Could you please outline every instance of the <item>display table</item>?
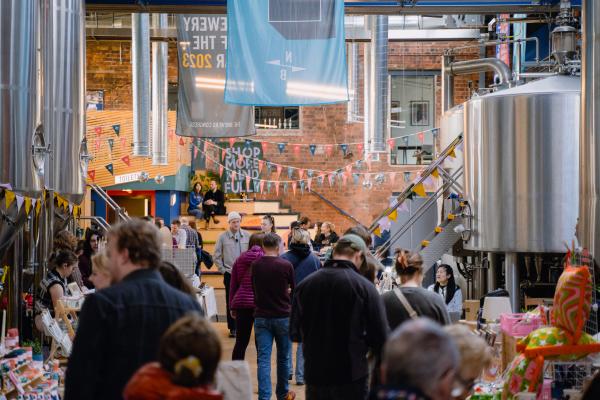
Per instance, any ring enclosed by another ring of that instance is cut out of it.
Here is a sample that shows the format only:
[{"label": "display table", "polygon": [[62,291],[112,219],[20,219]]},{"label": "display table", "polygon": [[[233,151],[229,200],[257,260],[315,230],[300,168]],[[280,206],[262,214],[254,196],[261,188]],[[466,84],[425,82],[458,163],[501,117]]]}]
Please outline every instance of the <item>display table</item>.
[{"label": "display table", "polygon": [[206,318],[210,320],[214,317],[216,318],[218,314],[217,305],[214,288],[212,287],[205,286],[202,290],[197,293],[197,297],[204,312]]}]

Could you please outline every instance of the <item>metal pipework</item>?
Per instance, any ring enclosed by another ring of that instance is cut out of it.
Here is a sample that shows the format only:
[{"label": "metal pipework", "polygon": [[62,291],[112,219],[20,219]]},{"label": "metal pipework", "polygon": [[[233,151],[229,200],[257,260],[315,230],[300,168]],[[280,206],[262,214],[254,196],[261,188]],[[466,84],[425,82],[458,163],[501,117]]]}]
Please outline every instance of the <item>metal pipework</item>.
[{"label": "metal pipework", "polygon": [[[167,138],[168,128],[168,43],[164,41],[156,41],[152,43],[152,165],[167,165],[168,161],[168,142]],[[157,28],[163,30],[168,28],[167,14],[153,14],[153,25]]]},{"label": "metal pipework", "polygon": [[367,116],[365,123],[365,127],[366,135],[370,144],[368,147],[370,152],[381,152],[385,151],[385,140],[389,135],[389,104],[388,97],[389,93],[388,78],[388,17],[379,15],[377,16],[367,16],[367,22],[371,30],[371,47],[368,59],[365,55],[365,62],[370,64],[364,79],[370,81],[365,86],[365,116]]},{"label": "metal pipework", "polygon": [[582,7],[582,20],[583,42],[581,80],[582,84],[581,97],[581,122],[579,151],[580,155],[579,160],[579,213],[577,235],[581,246],[588,249],[598,263],[600,255],[600,174],[599,168],[600,156],[600,126],[596,118],[600,113],[600,94],[597,79],[596,72],[600,66],[600,2],[592,0],[584,0]]},{"label": "metal pipework", "polygon": [[493,252],[489,252],[487,257],[488,257],[487,283],[487,288],[488,292],[492,291],[497,289],[497,281],[496,274],[498,267],[498,255]]},{"label": "metal pipework", "polygon": [[348,58],[347,62],[348,66],[348,88],[350,95],[350,100],[347,107],[347,122],[354,122],[359,113],[358,91],[359,85],[359,50],[358,43],[353,42],[348,44]]},{"label": "metal pipework", "polygon": [[150,107],[150,47],[149,24],[149,15],[146,13],[132,13],[132,47],[131,51],[133,94],[133,126],[134,130],[133,135],[133,156],[149,156],[149,131],[150,127],[149,123]]},{"label": "metal pipework", "polygon": [[519,271],[517,261],[517,253],[505,253],[505,272],[506,290],[509,292],[511,305],[513,312],[516,313],[520,311],[520,296],[519,275]]},{"label": "metal pipework", "polygon": [[499,78],[499,86],[511,83],[511,72],[508,66],[500,60],[495,58],[486,58],[474,60],[462,61],[453,61],[448,56],[444,55],[442,59],[442,108],[444,112],[453,107],[453,89],[454,83],[453,76],[474,73],[492,71],[496,73]]},{"label": "metal pipework", "polygon": [[481,41],[480,43],[473,45],[469,45],[450,48],[444,54],[450,56],[456,53],[457,51],[472,48],[486,47],[495,46],[503,44],[518,43],[522,43],[532,41],[535,43],[535,62],[538,63],[540,62],[540,48],[539,39],[536,37],[529,37],[529,38],[506,40],[486,41]]}]

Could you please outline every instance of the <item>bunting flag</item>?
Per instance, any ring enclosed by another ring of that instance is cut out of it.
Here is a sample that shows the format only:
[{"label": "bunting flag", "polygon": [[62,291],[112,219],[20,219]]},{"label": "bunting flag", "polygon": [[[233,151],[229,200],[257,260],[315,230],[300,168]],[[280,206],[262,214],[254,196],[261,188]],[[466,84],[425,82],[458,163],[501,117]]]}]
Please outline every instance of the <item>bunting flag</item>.
[{"label": "bunting flag", "polygon": [[420,197],[426,197],[426,192],[423,183],[419,183],[412,188],[412,191]]},{"label": "bunting flag", "polygon": [[94,128],[94,130],[96,134],[96,135],[100,136],[102,133],[102,127],[100,126],[98,126]]},{"label": "bunting flag", "polygon": [[8,209],[13,202],[15,201],[16,197],[15,193],[9,190],[6,190],[5,193],[5,201],[7,211]]},{"label": "bunting flag", "polygon": [[128,166],[131,166],[130,158],[129,155],[126,155],[122,157],[121,160],[122,161]]},{"label": "bunting flag", "polygon": [[436,178],[439,178],[439,173],[438,168],[434,168],[434,169],[431,173],[432,176]]},{"label": "bunting flag", "polygon": [[311,178],[314,176],[314,171],[310,169],[307,172],[307,176]]},{"label": "bunting flag", "polygon": [[388,142],[387,140],[388,146],[391,148],[389,149],[393,149],[395,142],[395,140],[393,139],[388,139]]},{"label": "bunting flag", "polygon": [[237,154],[237,163],[240,168],[243,166],[244,158],[244,156],[241,152]]},{"label": "bunting flag", "polygon": [[333,145],[329,144],[325,146],[326,150],[326,155],[330,157],[333,153]]},{"label": "bunting flag", "polygon": [[435,182],[431,176],[428,176],[428,177],[424,179],[423,184],[430,187],[435,185]]},{"label": "bunting flag", "polygon": [[180,136],[179,141],[179,145],[184,146],[185,144],[185,142],[182,136],[181,138]]},{"label": "bunting flag", "polygon": [[283,185],[283,190],[286,195],[288,191],[288,182],[284,182]]},{"label": "bunting flag", "polygon": [[120,138],[121,149],[124,150],[126,149],[127,143],[127,139],[125,138]]},{"label": "bunting flag", "polygon": [[267,152],[268,147],[268,143],[266,142],[261,142],[261,146],[262,148],[263,154],[266,154]]},{"label": "bunting flag", "polygon": [[351,176],[352,172],[352,166],[353,168],[352,164],[350,164],[345,167],[346,174],[349,176]]},{"label": "bunting flag", "polygon": [[335,181],[335,173],[332,173],[328,175],[328,179],[330,187],[331,185],[332,187]]},{"label": "bunting flag", "polygon": [[292,181],[292,188],[294,196],[296,195],[296,190],[297,184],[295,180],[293,183]]},{"label": "bunting flag", "polygon": [[382,234],[380,225],[379,227],[378,225],[373,232],[377,237],[381,238]]},{"label": "bunting flag", "polygon": [[247,139],[245,139],[244,146],[247,148],[249,148],[252,142],[251,140]]},{"label": "bunting flag", "polygon": [[112,128],[114,132],[117,136],[120,136],[120,128],[121,128],[120,124],[115,124],[111,126],[113,127]]},{"label": "bunting flag", "polygon": [[222,177],[223,173],[224,167],[223,165],[219,165],[219,176]]},{"label": "bunting flag", "polygon": [[405,200],[399,205],[400,206],[396,209],[402,212],[408,212],[409,210],[408,206]]},{"label": "bunting flag", "polygon": [[35,203],[35,209],[36,215],[40,215],[39,214],[41,210],[42,202],[41,200],[33,199],[32,198],[32,202]]},{"label": "bunting flag", "polygon": [[388,216],[389,219],[393,221],[396,221],[398,216],[398,212],[397,209],[394,209]]},{"label": "bunting flag", "polygon": [[89,170],[88,172],[88,176],[90,177],[92,181],[95,181],[96,171],[94,170]]},{"label": "bunting flag", "polygon": [[209,142],[205,140],[204,143],[204,152],[206,153],[208,150]]},{"label": "bunting flag", "polygon": [[114,139],[110,138],[107,140],[109,147],[109,148],[112,153],[114,144]]},{"label": "bunting flag", "polygon": [[32,199],[28,197],[26,197],[25,200],[25,207],[26,215],[29,215],[30,211],[32,207]]},{"label": "bunting flag", "polygon": [[101,140],[100,139],[96,139],[95,142],[95,149],[97,153],[100,149],[101,144]]},{"label": "bunting flag", "polygon": [[310,152],[312,156],[314,156],[316,151],[317,146],[314,144],[310,144],[309,147]]},{"label": "bunting flag", "polygon": [[390,181],[393,186],[395,184],[396,172],[390,172],[389,175]]},{"label": "bunting flag", "polygon": [[322,186],[324,182],[324,175],[320,175],[317,180],[317,183],[320,185],[318,186]]},{"label": "bunting flag", "polygon": [[199,150],[197,146],[194,146],[193,154],[194,158],[197,158]]},{"label": "bunting flag", "polygon": [[278,197],[279,193],[279,182],[275,182],[274,186],[275,184],[275,188],[276,194]]},{"label": "bunting flag", "polygon": [[456,158],[456,155],[455,150],[453,147],[448,154],[448,156],[452,158]]},{"label": "bunting flag", "polygon": [[304,175],[304,171],[306,170],[302,169],[299,169],[298,172],[299,179],[302,179]]},{"label": "bunting flag", "polygon": [[456,150],[462,152],[464,147],[464,142],[459,143],[456,147]]},{"label": "bunting flag", "polygon": [[267,193],[270,193],[272,185],[273,184],[269,181],[268,183],[267,181]]},{"label": "bunting flag", "polygon": [[413,199],[415,194],[413,193],[415,192],[413,192],[409,193],[406,197],[406,199],[411,200]]},{"label": "bunting flag", "polygon": [[417,136],[420,143],[424,143],[424,133],[422,132],[417,135]]},{"label": "bunting flag", "polygon": [[278,143],[278,149],[280,154],[282,154],[284,152],[285,148],[285,143]]},{"label": "bunting flag", "polygon": [[311,190],[312,183],[312,179],[310,176],[307,180],[307,188],[310,193]]},{"label": "bunting flag", "polygon": [[291,179],[293,175],[294,169],[293,167],[288,167],[287,170],[288,178],[290,178]]},{"label": "bunting flag", "polygon": [[347,154],[348,146],[348,144],[341,144],[340,147],[342,151],[344,156],[348,155]]},{"label": "bunting flag", "polygon": [[358,145],[357,143],[357,149],[360,155],[361,154],[362,154],[364,149],[364,145],[363,143],[359,143]]},{"label": "bunting flag", "polygon": [[279,180],[282,170],[283,167],[281,165],[277,165],[276,168],[277,173],[276,174],[276,180]]},{"label": "bunting flag", "polygon": [[294,154],[297,156],[300,154],[300,146],[299,144],[295,144],[293,147]]},{"label": "bunting flag", "polygon": [[105,167],[111,175],[114,175],[113,164],[111,163],[106,165],[105,166]]},{"label": "bunting flag", "polygon": [[359,182],[359,174],[355,173],[351,176],[353,177],[353,181],[354,185],[357,185]]},{"label": "bunting flag", "polygon": [[300,187],[301,193],[303,196],[304,192],[305,186],[305,181],[303,180],[301,181],[300,182]]},{"label": "bunting flag", "polygon": [[236,141],[236,138],[232,137],[228,139],[230,149],[232,147],[233,147]]},{"label": "bunting flag", "polygon": [[24,196],[16,195],[17,208],[20,212],[20,210],[25,200]]},{"label": "bunting flag", "polygon": [[343,175],[342,173],[342,182],[344,186],[346,186],[348,177],[348,174],[344,173]]},{"label": "bunting flag", "polygon": [[404,143],[404,145],[408,145],[409,140],[408,136],[404,136],[403,138],[402,136],[402,139]]},{"label": "bunting flag", "polygon": [[261,195],[262,194],[264,190],[265,181],[264,180],[260,180],[259,185]]},{"label": "bunting flag", "polygon": [[[264,167],[264,160],[258,160],[258,168],[259,174],[261,174]],[[262,193],[262,190],[261,191]]]},{"label": "bunting flag", "polygon": [[410,171],[406,171],[402,174],[404,174],[404,180],[405,182],[409,182],[410,181],[411,173]]},{"label": "bunting flag", "polygon": [[252,190],[250,189],[250,185],[251,177],[248,175],[246,175],[245,179],[246,183],[246,190],[248,191]]},{"label": "bunting flag", "polygon": [[227,151],[224,147],[221,151],[221,158],[223,161],[224,162],[226,157]]}]

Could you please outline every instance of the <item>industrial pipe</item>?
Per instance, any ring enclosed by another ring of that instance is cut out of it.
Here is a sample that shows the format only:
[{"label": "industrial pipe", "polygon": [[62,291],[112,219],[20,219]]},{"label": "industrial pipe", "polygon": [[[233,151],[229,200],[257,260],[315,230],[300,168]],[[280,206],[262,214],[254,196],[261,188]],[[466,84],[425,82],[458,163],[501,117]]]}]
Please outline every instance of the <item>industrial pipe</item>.
[{"label": "industrial pipe", "polygon": [[520,297],[519,274],[519,268],[517,262],[517,253],[505,253],[505,288],[509,293],[510,297],[510,301],[513,313],[516,313],[520,311]]},{"label": "industrial pipe", "polygon": [[348,58],[347,62],[348,66],[348,88],[350,95],[350,100],[347,109],[347,122],[354,122],[359,113],[358,93],[359,85],[359,50],[358,43],[353,42],[348,44]]},{"label": "industrial pipe", "polygon": [[150,126],[149,122],[150,108],[150,47],[149,24],[149,15],[146,13],[132,13],[132,49],[131,53],[132,71],[133,95],[133,156],[149,156],[149,132]]},{"label": "industrial pipe", "polygon": [[[165,41],[156,41],[152,43],[152,165],[167,165],[168,161],[168,140],[167,136],[168,128],[168,43]],[[166,30],[168,26],[167,14],[153,14],[153,25],[160,30]]]}]

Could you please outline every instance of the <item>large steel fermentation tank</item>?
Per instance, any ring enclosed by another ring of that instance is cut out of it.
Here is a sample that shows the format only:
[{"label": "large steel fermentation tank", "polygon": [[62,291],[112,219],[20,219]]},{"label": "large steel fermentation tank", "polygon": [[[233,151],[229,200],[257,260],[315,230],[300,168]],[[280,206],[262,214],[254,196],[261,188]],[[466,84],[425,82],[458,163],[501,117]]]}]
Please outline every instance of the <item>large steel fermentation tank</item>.
[{"label": "large steel fermentation tank", "polygon": [[50,148],[50,155],[47,166],[46,181],[47,187],[73,203],[80,203],[85,193],[85,177],[87,173],[87,146],[85,140],[85,0],[41,0],[43,5],[43,30],[42,42],[44,89],[44,128]]},{"label": "large steel fermentation tank", "polygon": [[[43,187],[44,161],[44,136],[39,124],[40,95],[38,81],[37,32],[39,12],[36,1],[4,0],[0,2],[0,83],[0,183],[22,196],[39,197]],[[25,207],[19,207],[16,200],[7,208],[3,196],[0,200],[0,208],[2,215],[0,222],[0,260],[12,242],[16,234],[26,221]]]},{"label": "large steel fermentation tank", "polygon": [[515,253],[526,252],[548,253],[565,251],[565,243],[570,243],[574,237],[578,212],[579,172],[579,127],[581,82],[579,77],[563,76],[554,76],[513,88],[474,98],[465,104],[465,197],[470,203],[472,216],[470,220],[471,238],[464,246],[472,250]]}]

